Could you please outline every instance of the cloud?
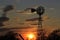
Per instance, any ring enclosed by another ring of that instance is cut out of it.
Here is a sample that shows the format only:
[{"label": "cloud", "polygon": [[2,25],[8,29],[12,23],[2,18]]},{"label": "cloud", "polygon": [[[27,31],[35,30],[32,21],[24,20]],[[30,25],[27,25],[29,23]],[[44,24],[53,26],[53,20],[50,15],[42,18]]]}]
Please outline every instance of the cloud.
[{"label": "cloud", "polygon": [[[19,10],[18,9],[16,13],[25,14],[32,14],[31,9],[32,8],[27,8],[21,11]],[[36,13],[35,11],[33,14]]]},{"label": "cloud", "polygon": [[[29,8],[27,8],[23,10],[17,10],[16,14],[17,13],[28,14],[32,14],[31,9],[34,9],[32,8],[36,9],[38,6],[35,5]],[[34,13],[36,13],[35,11]]]},{"label": "cloud", "polygon": [[[24,21],[23,23],[20,23],[20,18],[18,16],[12,19],[8,22],[9,24],[8,26],[6,25],[7,26],[7,28],[9,28],[10,27],[11,29],[18,29],[17,31],[20,32],[24,33],[24,32],[33,32],[33,31],[36,32],[38,26],[38,22],[37,19],[33,21]],[[55,18],[51,18],[47,21],[45,23],[43,22],[43,27],[47,34],[48,34],[53,31],[52,30],[57,29],[57,27],[54,26],[55,22],[60,21],[58,19],[55,19]],[[44,19],[47,20],[46,18],[49,18],[48,16],[44,16]],[[52,22],[54,23],[52,24]],[[16,30],[13,30],[16,31]],[[48,22],[48,23],[47,23]],[[6,24],[6,23],[5,23]],[[21,25],[22,24],[22,25]],[[8,30],[8,29],[7,29]]]},{"label": "cloud", "polygon": [[[39,19],[39,17],[35,18],[28,19],[25,21],[35,21]],[[49,17],[47,15],[43,17],[42,20],[44,21],[49,19]]]},{"label": "cloud", "polygon": [[31,14],[31,10],[30,9],[26,9],[21,11],[19,10],[15,13],[26,14]]},{"label": "cloud", "polygon": [[27,21],[35,21],[39,19],[40,18],[34,18],[30,19],[25,20]]},{"label": "cloud", "polygon": [[[16,28],[27,29],[31,28],[29,29],[33,28],[37,28],[38,24],[38,17],[29,19],[26,19],[26,21],[22,23],[20,22],[20,18],[18,16],[10,20],[7,24],[10,24],[8,25],[4,26],[8,28],[9,27],[13,28],[11,27],[15,28],[18,27]],[[51,30],[57,28],[56,24],[54,23],[57,23],[58,25],[58,23],[60,20],[60,19],[52,18],[51,19],[48,15],[44,15],[43,18],[43,26],[45,29],[50,31]],[[44,21],[45,21],[45,22],[44,23]],[[5,22],[5,24],[6,24],[6,23]]]},{"label": "cloud", "polygon": [[[53,20],[52,19],[49,19],[49,21],[46,21],[45,23],[43,22],[43,25],[42,26],[43,26],[43,29],[46,31],[47,34],[49,35],[49,33],[51,33],[53,30],[57,29],[58,27],[56,27],[54,26],[54,23],[52,24],[52,22],[51,21],[56,21],[57,22],[56,20],[53,19]],[[30,21],[27,21],[25,23],[26,26],[28,24],[30,27],[35,27],[35,28],[38,28],[38,21],[37,20],[31,21],[31,20]],[[49,23],[51,23],[51,25]],[[49,21],[50,21],[50,22]],[[48,23],[47,23],[48,22]]]},{"label": "cloud", "polygon": [[[43,26],[50,28],[50,27],[54,29],[60,28],[60,24],[59,26],[60,23],[60,19],[54,18],[49,18],[48,16],[44,16],[43,21]],[[33,25],[37,26],[38,24],[38,18],[30,18],[32,19],[28,19],[26,20],[27,24]]]},{"label": "cloud", "polygon": [[7,5],[3,10],[3,12],[6,12],[11,10],[14,9],[12,5]]}]

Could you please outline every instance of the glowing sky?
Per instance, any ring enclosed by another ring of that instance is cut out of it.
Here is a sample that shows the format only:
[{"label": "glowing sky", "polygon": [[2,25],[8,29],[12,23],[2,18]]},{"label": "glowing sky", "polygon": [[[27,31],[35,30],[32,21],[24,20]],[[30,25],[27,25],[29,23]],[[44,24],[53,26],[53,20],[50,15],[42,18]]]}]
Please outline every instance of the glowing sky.
[{"label": "glowing sky", "polygon": [[[36,19],[35,20],[35,21],[25,21],[29,19],[30,19],[34,20],[34,17],[35,18],[38,18],[38,15],[35,13],[36,14],[32,13],[31,12],[31,15],[29,11],[25,12],[23,11],[23,13],[16,13],[21,11],[27,8],[31,8],[31,7],[35,8],[42,5],[45,9],[45,14],[44,12],[43,18],[44,22],[43,20],[43,26],[44,30],[48,30],[46,32],[47,34],[51,33],[49,32],[55,29],[59,29],[58,28],[60,29],[60,0],[0,0],[0,17],[3,13],[3,8],[7,5],[13,5],[14,7],[14,9],[8,12],[7,16],[11,19],[10,20],[6,22],[4,22],[5,26],[1,27],[0,28],[0,35],[5,33],[7,32],[1,33],[2,32],[6,30],[8,31],[10,29],[2,29],[1,31],[1,28],[15,28],[16,29],[17,27],[18,30],[14,30],[16,33],[16,31],[21,33],[22,34],[24,35],[22,36],[27,36],[25,35],[32,32],[32,34],[34,30],[35,33],[33,34],[36,34],[36,30],[37,24],[38,23],[37,20],[39,19]],[[34,24],[36,25],[33,25]],[[19,29],[19,28],[20,28],[21,29]]]},{"label": "glowing sky", "polygon": [[[16,27],[33,27],[31,26],[35,27],[37,25],[29,25],[32,23],[33,24],[38,22],[36,22],[37,20],[33,22],[29,21],[29,22],[24,20],[26,20],[26,19],[38,17],[38,15],[36,14],[24,14],[16,13],[16,11],[19,11],[25,9],[25,8],[36,7],[41,5],[45,7],[45,15],[44,13],[43,17],[47,17],[49,19],[45,19],[43,23],[44,28],[60,28],[60,7],[59,3],[60,5],[60,0],[0,0],[0,14],[1,16],[3,12],[2,11],[5,6],[11,4],[12,6],[13,4],[15,9],[11,11],[9,11],[7,15],[10,19],[8,22],[4,22],[5,26],[1,28],[3,28]],[[29,12],[28,11],[28,13],[29,13]],[[28,25],[27,26],[27,24],[28,24]]]}]

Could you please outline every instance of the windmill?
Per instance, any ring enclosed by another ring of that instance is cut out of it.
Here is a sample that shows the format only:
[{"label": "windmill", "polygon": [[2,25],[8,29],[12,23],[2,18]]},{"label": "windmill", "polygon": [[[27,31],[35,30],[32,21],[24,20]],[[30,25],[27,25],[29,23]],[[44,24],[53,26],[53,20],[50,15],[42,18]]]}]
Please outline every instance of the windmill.
[{"label": "windmill", "polygon": [[8,5],[3,9],[3,13],[1,17],[0,18],[0,27],[4,26],[3,22],[10,20],[9,19],[7,16],[7,12],[13,9],[13,6],[12,5]]},{"label": "windmill", "polygon": [[32,14],[33,12],[37,12],[37,13],[39,16],[38,20],[38,24],[37,35],[37,40],[44,40],[43,36],[44,38],[44,36],[42,23],[42,15],[43,15],[45,10],[44,7],[40,6],[36,9],[32,8],[31,9]]}]

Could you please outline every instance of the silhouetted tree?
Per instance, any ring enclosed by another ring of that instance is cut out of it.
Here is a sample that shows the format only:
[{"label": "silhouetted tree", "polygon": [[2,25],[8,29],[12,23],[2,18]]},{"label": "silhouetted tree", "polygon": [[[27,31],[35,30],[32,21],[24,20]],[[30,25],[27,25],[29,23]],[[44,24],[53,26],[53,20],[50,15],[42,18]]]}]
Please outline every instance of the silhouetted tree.
[{"label": "silhouetted tree", "polygon": [[4,38],[4,36],[0,36],[0,40],[3,40]]},{"label": "silhouetted tree", "polygon": [[60,40],[60,33],[58,36],[58,34],[60,31],[60,30],[55,30],[48,36],[47,40]]},{"label": "silhouetted tree", "polygon": [[15,33],[12,31],[8,32],[5,36],[1,36],[0,39],[1,40],[24,40],[22,36],[20,35],[22,34]]}]

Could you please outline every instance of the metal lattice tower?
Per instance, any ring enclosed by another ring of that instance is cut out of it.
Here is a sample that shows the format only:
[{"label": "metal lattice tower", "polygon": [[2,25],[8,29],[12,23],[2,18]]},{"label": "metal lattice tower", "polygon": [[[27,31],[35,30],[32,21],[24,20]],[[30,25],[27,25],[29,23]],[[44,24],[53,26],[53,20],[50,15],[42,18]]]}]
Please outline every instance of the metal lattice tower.
[{"label": "metal lattice tower", "polygon": [[38,24],[37,35],[37,40],[44,40],[43,36],[44,38],[44,36],[42,23],[42,16],[45,10],[44,7],[41,6],[37,8],[37,14],[39,15]]},{"label": "metal lattice tower", "polygon": [[40,6],[36,9],[32,8],[31,7],[31,12],[35,12],[36,11],[39,16],[38,23],[37,35],[37,39],[35,40],[44,40],[44,36],[42,23],[42,16],[45,10],[44,7]]}]

